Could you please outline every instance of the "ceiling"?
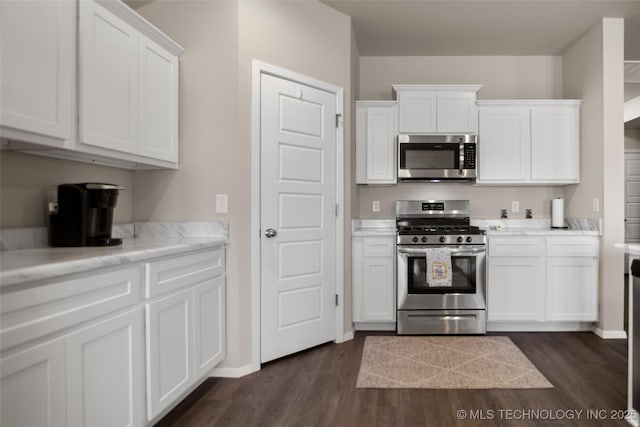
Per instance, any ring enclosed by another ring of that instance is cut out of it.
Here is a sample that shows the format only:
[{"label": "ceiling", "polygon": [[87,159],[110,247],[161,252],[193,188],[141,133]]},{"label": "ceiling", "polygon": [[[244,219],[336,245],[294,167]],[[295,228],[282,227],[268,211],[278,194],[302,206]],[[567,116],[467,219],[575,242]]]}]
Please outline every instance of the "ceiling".
[{"label": "ceiling", "polygon": [[321,0],[327,5],[351,17],[359,50],[360,56],[423,56],[458,55],[560,55],[578,38],[602,17],[625,17],[625,59],[640,59],[640,0],[617,1],[613,0]]}]

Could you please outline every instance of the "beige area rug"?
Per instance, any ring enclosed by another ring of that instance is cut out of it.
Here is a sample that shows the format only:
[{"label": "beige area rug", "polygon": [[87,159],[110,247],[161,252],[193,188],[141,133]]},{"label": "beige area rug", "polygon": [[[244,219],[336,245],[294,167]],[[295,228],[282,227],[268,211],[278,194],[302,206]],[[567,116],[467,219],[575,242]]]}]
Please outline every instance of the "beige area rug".
[{"label": "beige area rug", "polygon": [[553,388],[552,384],[547,380],[508,337],[498,336],[367,336],[365,342],[357,384],[357,388],[422,388],[443,389],[538,388]]}]

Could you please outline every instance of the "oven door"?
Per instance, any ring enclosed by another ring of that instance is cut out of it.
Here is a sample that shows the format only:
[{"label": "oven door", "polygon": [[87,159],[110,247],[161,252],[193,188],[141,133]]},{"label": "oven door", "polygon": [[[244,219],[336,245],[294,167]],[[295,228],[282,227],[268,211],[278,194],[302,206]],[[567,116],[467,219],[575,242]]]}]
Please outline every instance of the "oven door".
[{"label": "oven door", "polygon": [[433,246],[406,246],[398,245],[397,250],[397,264],[398,310],[451,309],[486,309],[485,297],[486,249],[485,245],[477,246],[465,246],[445,247],[451,250],[451,258],[453,274],[451,287],[431,287],[426,284],[426,250],[437,248]]}]

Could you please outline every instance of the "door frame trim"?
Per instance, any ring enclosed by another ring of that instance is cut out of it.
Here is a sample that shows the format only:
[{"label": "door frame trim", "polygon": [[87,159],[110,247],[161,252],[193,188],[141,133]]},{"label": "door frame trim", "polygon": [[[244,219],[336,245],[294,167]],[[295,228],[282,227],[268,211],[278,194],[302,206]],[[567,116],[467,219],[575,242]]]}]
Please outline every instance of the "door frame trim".
[{"label": "door frame trim", "polygon": [[261,364],[260,347],[261,329],[260,320],[261,316],[260,295],[261,284],[260,255],[260,199],[261,175],[260,152],[261,142],[260,113],[261,75],[266,74],[316,88],[334,94],[336,98],[336,114],[340,115],[339,125],[336,129],[336,202],[339,206],[336,222],[335,273],[336,292],[340,303],[336,308],[336,331],[335,342],[339,343],[344,341],[344,215],[345,208],[344,191],[344,89],[340,87],[276,66],[254,59],[252,63],[251,138],[251,289],[250,293],[251,305],[251,361],[252,371],[260,371]]}]

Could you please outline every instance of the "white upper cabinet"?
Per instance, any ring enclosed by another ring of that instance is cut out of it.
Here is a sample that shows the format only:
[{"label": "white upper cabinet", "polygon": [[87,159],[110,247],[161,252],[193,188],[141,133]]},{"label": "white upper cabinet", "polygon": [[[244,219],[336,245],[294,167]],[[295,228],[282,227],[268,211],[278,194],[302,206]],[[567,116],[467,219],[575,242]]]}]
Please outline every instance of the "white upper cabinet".
[{"label": "white upper cabinet", "polygon": [[138,32],[130,25],[104,8],[94,1],[79,1],[80,23],[80,143],[133,154],[137,153],[138,139],[138,63]]},{"label": "white upper cabinet", "polygon": [[480,127],[481,131],[478,158],[478,167],[481,180],[503,180],[523,182],[527,180],[530,175],[530,162],[529,158],[530,144],[529,132],[530,122],[530,114],[527,108],[481,108],[479,114]]},{"label": "white upper cabinet", "polygon": [[28,150],[37,154],[126,168],[177,168],[179,152],[179,58],[185,50],[119,0],[0,1],[0,123],[3,139],[1,147],[5,149]]},{"label": "white upper cabinet", "polygon": [[396,146],[397,110],[396,101],[356,101],[356,184],[395,184],[397,180]]},{"label": "white upper cabinet", "polygon": [[139,138],[138,151],[139,155],[163,160],[174,163],[178,163],[178,154],[179,74],[179,64],[178,57],[168,52],[152,40],[141,34],[139,40],[138,54],[139,62],[139,111],[138,132]]},{"label": "white upper cabinet", "polygon": [[479,108],[478,175],[477,184],[570,184],[579,182],[579,165],[580,151],[579,128],[579,100],[530,100],[486,101],[478,101]]},{"label": "white upper cabinet", "polygon": [[80,1],[80,135],[79,150],[101,156],[120,158],[121,160],[149,166],[177,167],[179,151],[178,124],[179,104],[179,57],[181,48],[159,35],[155,41],[139,27],[137,15],[115,2]]},{"label": "white upper cabinet", "polygon": [[476,95],[481,86],[477,85],[406,85],[392,85],[398,104],[398,133],[404,133],[423,134],[428,133],[451,134],[477,134],[477,118]]},{"label": "white upper cabinet", "polygon": [[73,118],[72,114],[75,78],[75,46],[76,36],[75,3],[66,0],[48,1],[0,1],[0,123],[3,137],[22,141],[26,140],[50,147],[65,148],[69,146],[72,135]]}]

